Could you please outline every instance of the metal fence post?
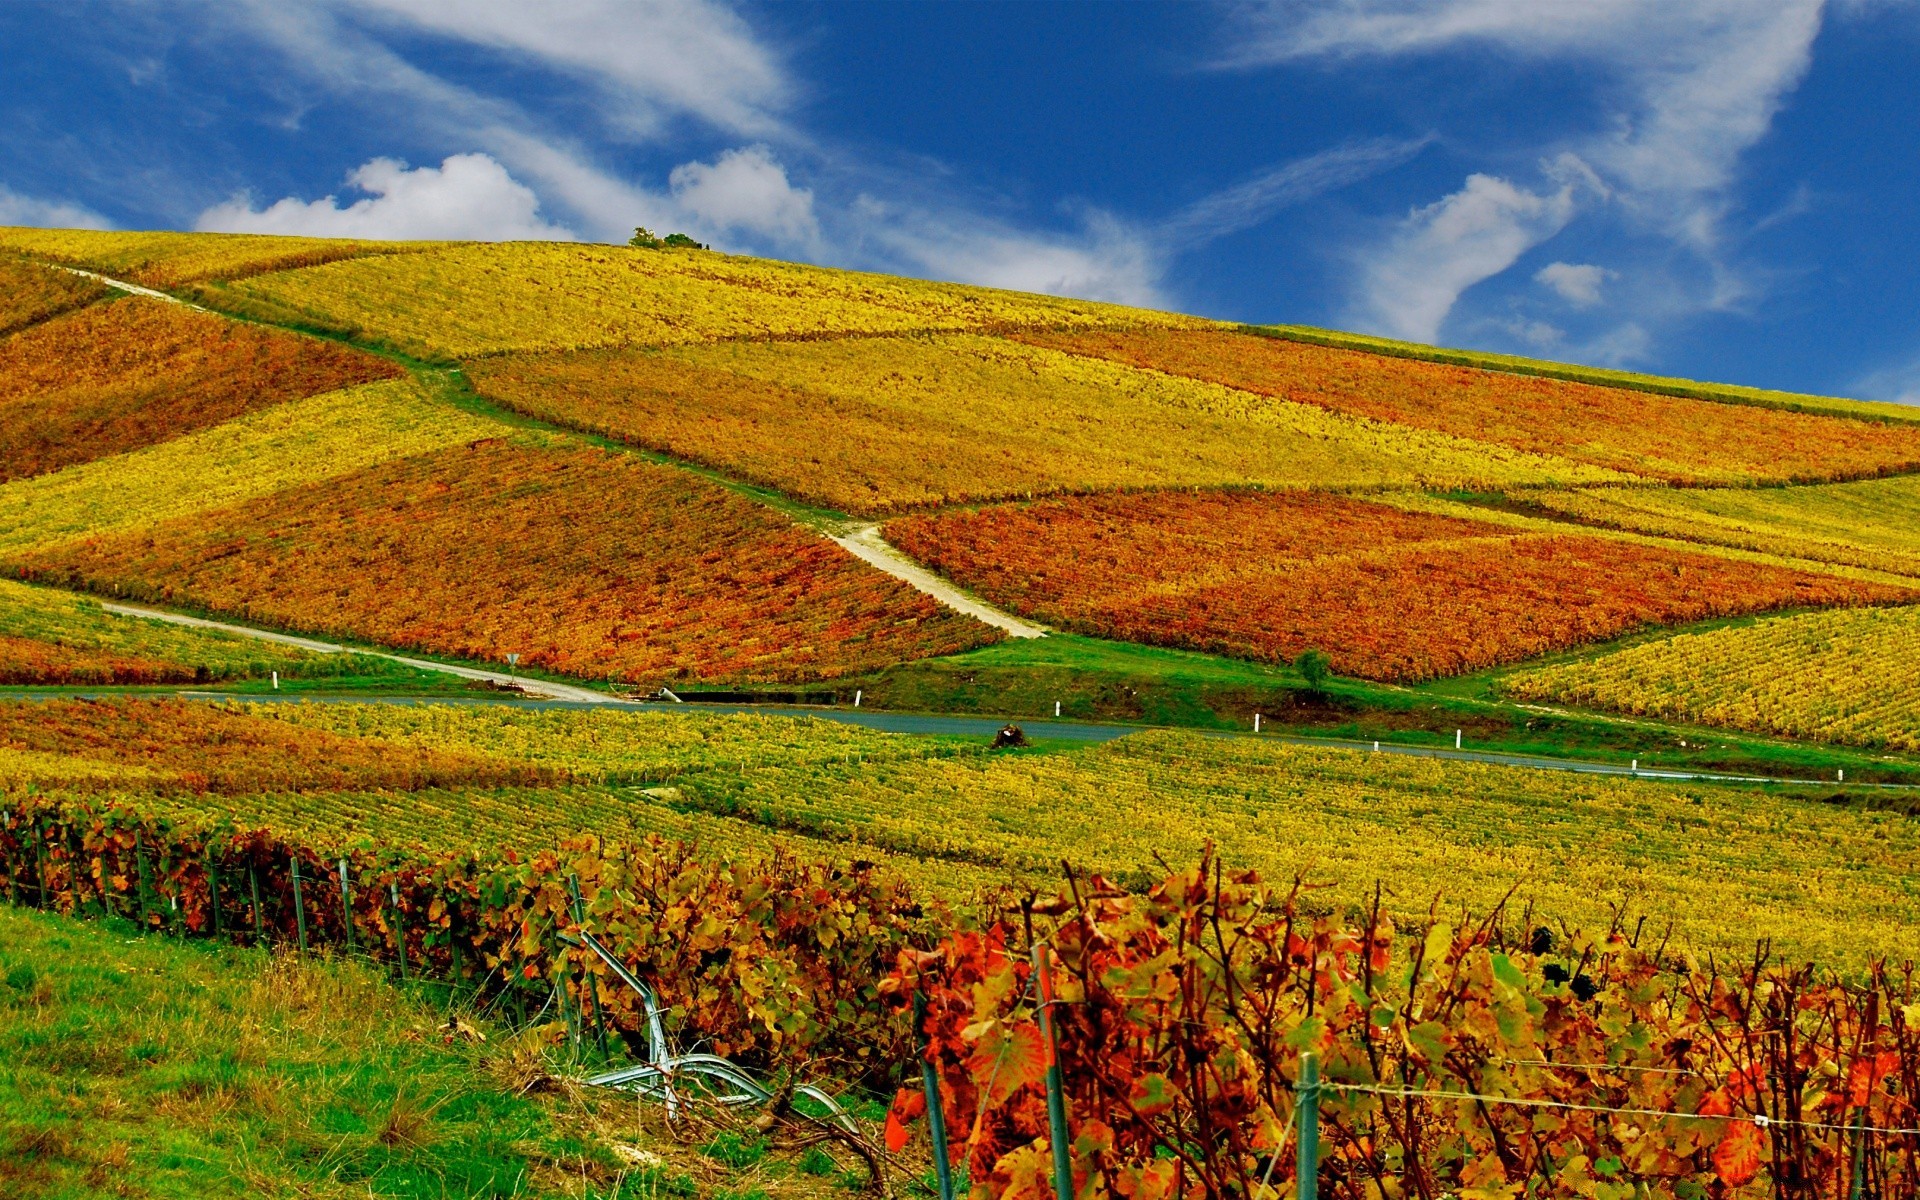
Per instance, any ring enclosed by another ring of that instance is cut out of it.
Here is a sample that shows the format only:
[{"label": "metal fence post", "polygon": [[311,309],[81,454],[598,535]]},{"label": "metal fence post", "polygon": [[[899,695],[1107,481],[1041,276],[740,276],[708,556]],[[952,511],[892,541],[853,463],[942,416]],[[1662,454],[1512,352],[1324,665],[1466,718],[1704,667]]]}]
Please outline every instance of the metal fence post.
[{"label": "metal fence post", "polygon": [[931,1147],[935,1164],[940,1200],[954,1200],[953,1185],[942,1099],[936,1069],[926,1055],[927,1043],[924,1032],[926,1009],[925,993],[917,990],[914,996],[914,1026],[920,1048],[922,1080],[927,1106]]},{"label": "metal fence post", "polygon": [[209,924],[211,935],[218,937],[221,933],[219,878],[217,862],[211,843],[204,848],[210,918]]},{"label": "metal fence post", "polygon": [[1298,1115],[1296,1200],[1316,1200],[1317,1189],[1319,1076],[1317,1056],[1310,1052],[1302,1055],[1297,1090],[1297,1109]]},{"label": "metal fence post", "polygon": [[350,954],[355,948],[351,888],[347,858],[342,856],[338,861],[338,867],[342,905],[346,948]]},{"label": "metal fence post", "polygon": [[290,871],[300,953],[304,955],[308,949],[307,929],[298,859],[296,855],[289,855]]},{"label": "metal fence post", "polygon": [[260,898],[257,868],[251,861],[248,865],[248,875],[251,898],[252,914],[256,945],[265,943],[263,915]]},{"label": "metal fence post", "polygon": [[408,970],[406,948],[406,931],[398,894],[397,881],[390,881],[389,888],[394,916],[394,928],[396,937],[399,971],[403,982],[408,978]]},{"label": "metal fence post", "polygon": [[1033,947],[1033,964],[1038,977],[1041,1005],[1039,1014],[1044,1053],[1049,1128],[1055,1188],[1057,1200],[1074,1200],[1068,1123],[1052,1013],[1054,1000],[1051,971],[1051,951],[1043,944]]},{"label": "metal fence post", "polygon": [[[591,1002],[591,1014],[596,1041],[602,1060],[608,1056],[608,1046],[592,966],[592,959],[583,961],[583,998]],[[585,921],[583,900],[577,877],[570,873],[567,880],[571,897],[573,913],[577,925],[584,929]]]},{"label": "metal fence post", "polygon": [[1866,1127],[1867,1109],[1863,1107],[1857,1110],[1854,1125],[1854,1146],[1853,1165],[1850,1192],[1850,1200],[1861,1200],[1863,1193],[1863,1177],[1866,1166]]}]

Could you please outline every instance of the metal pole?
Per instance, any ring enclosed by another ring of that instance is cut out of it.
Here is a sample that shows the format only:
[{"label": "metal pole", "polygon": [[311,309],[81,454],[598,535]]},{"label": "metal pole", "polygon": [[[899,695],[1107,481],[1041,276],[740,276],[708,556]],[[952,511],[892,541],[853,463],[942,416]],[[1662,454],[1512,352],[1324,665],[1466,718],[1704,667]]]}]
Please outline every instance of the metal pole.
[{"label": "metal pole", "polygon": [[290,855],[290,870],[297,927],[299,949],[304,956],[308,949],[307,929],[298,860],[296,856]]},{"label": "metal pole", "polygon": [[1850,1200],[1861,1200],[1863,1193],[1863,1179],[1866,1163],[1866,1124],[1867,1110],[1863,1107],[1857,1110],[1854,1126],[1854,1137],[1855,1141],[1850,1196]]},{"label": "metal pole", "polygon": [[1317,1185],[1319,1078],[1317,1056],[1310,1052],[1302,1055],[1297,1090],[1297,1108],[1299,1120],[1297,1143],[1297,1167],[1296,1200],[1316,1200]]},{"label": "metal pole", "polygon": [[350,879],[347,859],[343,856],[338,861],[338,866],[343,913],[346,947],[350,954],[353,950],[355,943],[353,928],[353,917]]},{"label": "metal pole", "polygon": [[1067,1114],[1051,1009],[1054,1001],[1051,973],[1051,952],[1045,944],[1033,947],[1033,960],[1040,986],[1041,1006],[1039,1015],[1043,1042],[1050,1142],[1052,1154],[1056,1200],[1074,1200]]},{"label": "metal pole", "polygon": [[204,848],[205,868],[208,885],[208,900],[210,912],[210,933],[217,938],[221,932],[218,864],[210,843]]},{"label": "metal pole", "polygon": [[923,1086],[927,1107],[931,1145],[937,1176],[940,1200],[954,1200],[953,1185],[942,1099],[936,1069],[926,1055],[925,1026],[926,1000],[924,992],[916,991],[914,998],[914,1031],[921,1036],[921,1066]]},{"label": "metal pole", "polygon": [[404,982],[408,975],[406,951],[406,932],[398,894],[397,881],[390,881],[390,896],[392,901],[399,967],[401,978]]},{"label": "metal pole", "polygon": [[147,912],[148,868],[142,836],[136,833],[136,877],[134,881],[137,919],[144,933],[148,927]]},{"label": "metal pole", "polygon": [[[584,998],[591,1001],[591,1014],[596,1042],[603,1060],[608,1054],[608,1047],[590,960],[583,964]],[[569,874],[568,883],[576,925],[585,928],[584,906],[577,876]]]},{"label": "metal pole", "polygon": [[256,867],[250,862],[248,866],[248,872],[255,937],[255,945],[265,943],[263,918]]}]

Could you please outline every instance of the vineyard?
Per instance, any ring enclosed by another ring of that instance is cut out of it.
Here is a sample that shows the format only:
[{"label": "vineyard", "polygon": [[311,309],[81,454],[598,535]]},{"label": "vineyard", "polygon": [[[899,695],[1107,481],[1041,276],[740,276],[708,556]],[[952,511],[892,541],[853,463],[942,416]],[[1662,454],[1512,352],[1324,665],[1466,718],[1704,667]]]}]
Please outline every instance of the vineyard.
[{"label": "vineyard", "polygon": [[708,481],[620,453],[495,440],[421,456],[124,534],[13,557],[12,565],[27,578],[159,603],[187,604],[281,627],[497,662],[516,652],[527,666],[600,679],[811,679],[988,644],[998,632],[949,610],[774,512]]},{"label": "vineyard", "polygon": [[117,685],[262,679],[275,671],[290,678],[378,672],[383,661],[357,655],[324,655],[218,632],[108,614],[96,601],[78,595],[0,580],[0,685]]},{"label": "vineyard", "polygon": [[320,264],[363,255],[401,253],[422,248],[421,244],[342,241],[331,239],[232,234],[74,230],[0,227],[0,248],[19,254],[60,262],[157,289],[176,289],[200,280],[229,279]]},{"label": "vineyard", "polygon": [[1016,336],[1031,343],[1171,373],[1345,413],[1680,483],[1750,484],[1861,478],[1920,468],[1920,429],[1904,423],[1864,421],[1719,403],[1377,355],[1228,331],[1139,330],[1122,332],[1024,333]]},{"label": "vineyard", "polygon": [[1911,665],[1920,661],[1920,608],[1901,607],[1804,614],[1702,633],[1677,635],[1592,659],[1525,671],[1501,681],[1513,696],[1767,734],[1906,751],[1920,751],[1920,675]]},{"label": "vineyard", "polygon": [[93,302],[108,294],[104,286],[79,276],[0,255],[0,337]]},{"label": "vineyard", "polygon": [[1525,490],[1516,494],[1528,503],[1590,524],[1911,576],[1920,576],[1920,484],[1913,475],[1832,485],[1768,489],[1593,489],[1578,491]]},{"label": "vineyard", "polygon": [[1445,907],[1490,908],[1520,882],[1515,902],[1576,926],[1604,928],[1618,911],[1646,917],[1678,947],[1736,955],[1763,936],[1785,953],[1842,967],[1920,936],[1906,865],[1920,848],[1920,832],[1900,812],[1827,805],[1721,786],[1572,775],[1163,732],[1073,752],[988,754],[975,745],[777,718],[305,704],[220,707],[120,702],[0,706],[15,795],[51,789],[89,803],[117,797],[145,811],[188,822],[260,822],[323,853],[379,845],[451,855],[516,851],[529,856],[583,834],[630,842],[656,836],[826,860],[879,862],[927,895],[965,906],[1002,881],[1045,881],[1063,859],[1135,886],[1211,841],[1231,861],[1279,879],[1306,872],[1320,907],[1353,912],[1381,882],[1395,920],[1417,921],[1438,896]]},{"label": "vineyard", "polygon": [[758,342],[489,358],[470,365],[472,380],[483,393],[530,415],[671,453],[845,511],[872,513],[972,500],[1159,486],[1254,484],[1280,488],[1477,487],[1606,482],[1623,476],[1567,461],[1325,411],[1315,407],[980,336],[959,336]]},{"label": "vineyard", "polygon": [[367,337],[424,358],[461,358],[507,350],[553,350],[694,342],[720,339],[886,333],[1016,326],[1102,324],[1204,326],[1196,319],[1095,303],[841,271],[697,251],[511,242],[503,245],[451,245],[424,253],[366,257],[255,277],[201,293],[209,302],[251,312],[284,314]]},{"label": "vineyard", "polygon": [[1911,594],[1903,589],[1580,535],[1518,534],[1494,524],[1408,512],[1353,498],[1244,492],[1169,493],[1042,502],[892,521],[886,532],[895,545],[997,603],[1075,632],[1273,661],[1292,661],[1310,649],[1325,653],[1338,673],[1385,680],[1420,680],[1477,670],[1620,635],[1639,627],[1781,608],[1885,601]]},{"label": "vineyard", "polygon": [[0,482],[43,473],[172,439],[292,400],[401,375],[392,364],[335,344],[236,323],[169,304],[135,297],[89,307],[0,340]]},{"label": "vineyard", "polygon": [[9,554],[181,520],[291,487],[345,475],[378,464],[498,434],[500,426],[437,401],[414,380],[397,380],[342,390],[287,403],[172,440],[46,475],[0,485],[0,554]]}]

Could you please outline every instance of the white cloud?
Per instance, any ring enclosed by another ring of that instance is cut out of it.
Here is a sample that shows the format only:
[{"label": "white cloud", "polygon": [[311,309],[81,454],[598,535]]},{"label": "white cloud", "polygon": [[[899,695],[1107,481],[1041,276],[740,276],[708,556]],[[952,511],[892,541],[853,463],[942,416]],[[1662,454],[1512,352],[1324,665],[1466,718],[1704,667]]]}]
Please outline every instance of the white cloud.
[{"label": "white cloud", "polygon": [[573,232],[540,219],[538,197],[492,157],[478,153],[449,156],[439,167],[412,168],[391,158],[374,158],[348,175],[347,184],[368,195],[343,207],[333,195],[306,203],[290,196],[256,211],[249,197],[238,197],[204,211],[195,225],[198,230],[381,239],[536,240],[574,240]]},{"label": "white cloud", "polygon": [[903,207],[863,195],[855,202],[853,214],[863,235],[886,265],[939,279],[1148,307],[1166,307],[1168,303],[1159,286],[1165,270],[1163,252],[1151,236],[1101,211],[1087,212],[1079,233],[1030,232],[959,210]]},{"label": "white cloud", "polygon": [[1907,362],[1867,373],[1855,381],[1850,390],[1860,398],[1912,405],[1920,405],[1920,356]]},{"label": "white cloud", "polygon": [[777,56],[730,7],[707,0],[569,0],[565,3],[529,4],[522,0],[467,0],[455,5],[442,0],[334,0],[338,8],[440,37],[507,51],[590,81],[627,103],[611,110],[638,132],[650,132],[664,115],[685,113],[734,132],[763,135],[780,127],[776,113],[790,101],[794,88]]},{"label": "white cloud", "polygon": [[1558,232],[1574,214],[1576,183],[1557,168],[1564,181],[1553,192],[1534,192],[1497,177],[1474,173],[1461,190],[1410,214],[1387,243],[1361,255],[1358,304],[1353,317],[1363,328],[1411,341],[1432,342],[1462,291],[1509,268],[1524,252]]},{"label": "white cloud", "polygon": [[[1825,0],[1594,0],[1536,3],[1513,0],[1306,0],[1256,9],[1230,62],[1241,65],[1323,59],[1345,60],[1441,53],[1475,45],[1533,63],[1563,61],[1598,68],[1602,131],[1571,135],[1541,150],[1575,157],[1594,171],[1595,194],[1609,197],[1615,212],[1704,262],[1703,284],[1668,298],[1669,315],[1739,306],[1753,297],[1758,285],[1724,260],[1724,227],[1741,156],[1766,135],[1778,110],[1807,71]],[[1400,229],[1389,246],[1362,252],[1375,269],[1362,277],[1361,309],[1403,308],[1420,315],[1438,308],[1443,287],[1424,305],[1378,297],[1369,281],[1413,276],[1433,247]],[[1396,245],[1417,257],[1397,268],[1381,265]],[[1425,316],[1405,321],[1406,328],[1428,328]]]},{"label": "white cloud", "polygon": [[23,195],[0,184],[0,226],[17,226],[55,228],[109,229],[113,226],[107,219],[81,205],[63,201],[49,201]]},{"label": "white cloud", "polygon": [[1540,269],[1533,278],[1549,288],[1575,307],[1591,307],[1600,303],[1602,286],[1607,279],[1615,277],[1616,273],[1600,266],[1589,264],[1574,264],[1556,261]]},{"label": "white cloud", "polygon": [[814,213],[812,190],[792,186],[786,171],[763,144],[724,152],[714,163],[689,162],[676,167],[668,177],[673,199],[699,226],[716,230],[742,230],[793,245],[810,245],[819,242],[819,226]]},{"label": "white cloud", "polygon": [[1261,224],[1279,210],[1348,185],[1406,162],[1427,145],[1431,139],[1395,139],[1381,138],[1332,148],[1279,166],[1193,203],[1160,225],[1162,234],[1192,244],[1213,240]]}]

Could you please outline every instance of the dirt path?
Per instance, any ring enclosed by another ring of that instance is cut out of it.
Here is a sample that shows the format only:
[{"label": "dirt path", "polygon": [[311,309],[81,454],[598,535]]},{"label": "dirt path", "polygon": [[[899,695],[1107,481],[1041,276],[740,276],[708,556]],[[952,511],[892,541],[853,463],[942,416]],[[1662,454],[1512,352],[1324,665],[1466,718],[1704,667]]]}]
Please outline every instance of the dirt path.
[{"label": "dirt path", "polygon": [[118,290],[140,296],[178,305],[200,312],[211,311],[166,293],[85,270],[55,263],[45,263],[44,265],[96,281]]},{"label": "dirt path", "polygon": [[[631,703],[600,691],[537,679],[423,660],[372,650],[354,650],[350,651],[382,658],[422,670],[440,672],[475,681],[517,686],[527,694],[550,699],[579,703],[612,704]],[[104,602],[103,609],[114,614],[224,632],[325,654],[350,652],[345,646],[168,612]]]},{"label": "dirt path", "polygon": [[1047,635],[1046,627],[1028,622],[970,596],[918,564],[885,541],[878,524],[869,524],[832,539],[836,544],[874,567],[898,578],[950,608],[1000,629],[1017,638],[1037,638]]}]

